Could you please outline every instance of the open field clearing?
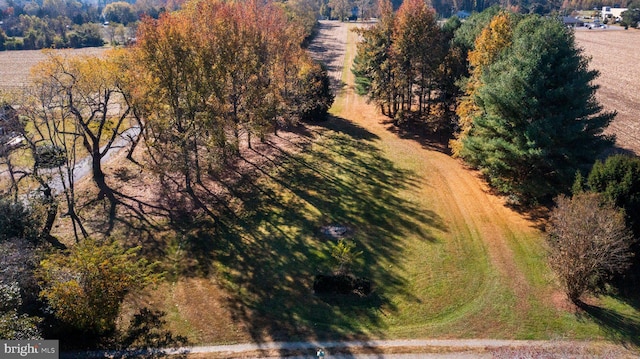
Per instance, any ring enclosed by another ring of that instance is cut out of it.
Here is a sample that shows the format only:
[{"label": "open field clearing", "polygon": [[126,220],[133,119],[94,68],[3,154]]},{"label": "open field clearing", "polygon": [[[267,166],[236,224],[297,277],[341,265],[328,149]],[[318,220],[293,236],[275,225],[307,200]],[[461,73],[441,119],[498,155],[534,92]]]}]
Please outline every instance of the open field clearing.
[{"label": "open field clearing", "polygon": [[[266,142],[239,161],[242,167],[251,168],[259,175],[256,183],[241,176],[239,182],[223,190],[230,196],[227,205],[240,211],[222,213],[217,230],[202,218],[186,219],[191,229],[164,243],[155,242],[175,279],[152,292],[129,300],[127,311],[146,306],[167,312],[168,327],[174,334],[188,336],[193,344],[280,341],[424,338],[575,339],[612,339],[640,346],[640,313],[632,306],[611,297],[587,300],[592,306],[580,311],[568,303],[547,263],[541,223],[507,208],[502,199],[493,195],[478,176],[430,142],[404,134],[397,134],[375,108],[353,92],[353,77],[349,69],[355,53],[356,34],[339,28],[355,24],[333,24],[324,38],[347,35],[346,51],[335,50],[331,63],[345,63],[341,77],[343,85],[328,121],[298,129],[297,136],[286,135]],[[312,293],[314,275],[336,270],[330,253],[335,240],[323,233],[324,226],[343,225],[362,254],[350,267],[356,275],[372,279],[375,292],[365,297],[319,296]],[[138,187],[136,178],[127,184],[132,192],[161,200],[161,189]],[[272,169],[264,170],[260,163],[273,163]]]},{"label": "open field clearing", "polygon": [[[23,50],[21,51],[0,51],[0,91],[10,91],[14,89],[19,88],[27,84],[31,68],[36,64],[47,57],[42,50]],[[104,53],[106,48],[93,48],[73,49],[55,50],[61,53],[69,56],[80,55],[85,55],[98,56]]]},{"label": "open field clearing", "polygon": [[610,126],[608,132],[616,135],[618,146],[640,155],[640,92],[637,87],[640,82],[640,53],[637,48],[640,43],[640,30],[614,31],[591,31],[582,29],[575,32],[577,44],[585,50],[585,54],[592,57],[590,67],[600,71],[600,77],[595,81],[600,87],[597,92],[597,97],[606,110],[614,110],[618,112],[618,116]]},{"label": "open field clearing", "polygon": [[[170,194],[149,170],[126,161],[121,151],[105,167],[109,183],[152,220],[140,224],[133,219],[116,234],[143,248],[144,254],[161,262],[167,281],[142,293],[133,293],[127,299],[121,325],[142,307],[161,311],[171,334],[186,336],[191,344],[285,341],[405,339],[419,338],[462,339],[474,338],[564,340],[610,339],[640,347],[640,312],[632,305],[611,297],[587,298],[588,305],[579,310],[568,302],[546,261],[543,223],[507,208],[503,199],[492,194],[479,175],[448,155],[441,145],[409,133],[399,132],[376,108],[354,92],[354,78],[350,70],[356,50],[355,23],[324,22],[317,42],[312,47],[328,64],[338,92],[329,120],[316,124],[300,126],[256,144],[253,148],[241,148],[239,160],[205,181],[199,194],[217,212],[213,216],[195,215],[178,195]],[[354,274],[371,280],[374,288],[370,295],[314,295],[314,276],[335,271],[337,266],[332,254],[337,239],[327,235],[327,227],[345,228],[343,235],[354,242],[360,255],[348,265]],[[105,211],[99,202],[82,213],[93,228],[100,228],[100,216],[90,213]],[[77,192],[90,199],[97,191],[88,177],[79,182]],[[54,234],[70,233],[68,218],[59,218]],[[16,73],[30,65],[13,56]],[[631,149],[632,140],[620,140],[623,147]],[[136,153],[139,160],[146,150],[139,148]],[[11,86],[22,83],[18,76]]]}]

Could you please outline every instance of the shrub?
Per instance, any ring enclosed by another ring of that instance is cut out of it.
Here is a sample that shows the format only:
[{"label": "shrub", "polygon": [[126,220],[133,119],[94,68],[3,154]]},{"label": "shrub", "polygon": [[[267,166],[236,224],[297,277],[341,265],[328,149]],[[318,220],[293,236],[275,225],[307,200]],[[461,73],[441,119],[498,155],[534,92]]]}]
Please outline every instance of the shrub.
[{"label": "shrub", "polygon": [[61,166],[65,163],[66,157],[64,149],[58,146],[54,145],[46,145],[37,147],[35,155],[36,159],[36,166],[43,168],[53,168]]},{"label": "shrub", "polygon": [[624,215],[612,204],[604,199],[601,195],[592,193],[580,193],[571,198],[561,196],[556,199],[557,206],[551,213],[547,239],[550,245],[550,264],[559,276],[564,285],[568,296],[574,303],[579,303],[581,295],[588,293],[598,294],[603,284],[608,281],[613,274],[621,273],[629,266],[632,255],[630,247],[634,240],[625,223]]}]

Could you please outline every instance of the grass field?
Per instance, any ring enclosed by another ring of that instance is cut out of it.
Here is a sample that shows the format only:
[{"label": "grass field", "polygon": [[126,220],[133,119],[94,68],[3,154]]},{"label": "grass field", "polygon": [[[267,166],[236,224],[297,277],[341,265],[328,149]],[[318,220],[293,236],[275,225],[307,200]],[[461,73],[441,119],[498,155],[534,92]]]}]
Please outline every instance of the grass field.
[{"label": "grass field", "polygon": [[[176,262],[184,276],[135,301],[137,306],[146,305],[166,310],[172,332],[188,336],[194,343],[223,343],[276,340],[414,338],[612,339],[639,345],[640,313],[634,307],[612,297],[590,298],[588,310],[577,310],[568,302],[547,265],[543,235],[539,228],[544,225],[506,207],[503,200],[493,195],[478,176],[442,151],[434,144],[394,131],[369,103],[354,93],[350,66],[355,50],[355,34],[349,31],[341,82],[345,83],[332,110],[333,118],[317,126],[307,126],[288,144],[269,142],[267,152],[260,151],[240,162],[260,173],[256,158],[276,166],[262,173],[258,182],[241,181],[226,190],[234,195],[229,205],[242,210],[236,215],[224,215],[216,236],[206,221],[191,223],[193,229],[179,237],[179,245],[164,250],[167,256],[177,256]],[[325,297],[312,294],[313,275],[335,270],[330,254],[333,240],[321,233],[321,227],[334,224],[345,225],[362,256],[352,267],[355,274],[373,279],[375,293],[367,297]]]},{"label": "grass field", "polygon": [[[145,306],[164,310],[170,331],[186,336],[195,344],[279,340],[403,338],[598,339],[607,338],[640,346],[640,313],[636,307],[612,297],[587,300],[592,306],[580,311],[568,303],[547,263],[541,223],[506,207],[502,199],[493,195],[477,174],[446,154],[438,144],[397,131],[369,104],[353,92],[353,77],[349,70],[355,51],[356,34],[337,25],[326,38],[347,35],[346,49],[335,49],[332,60],[343,66],[338,83],[342,88],[331,111],[330,121],[299,128],[296,134],[285,134],[246,152],[233,172],[234,183],[217,191],[225,194],[227,209],[222,211],[216,228],[205,218],[185,218],[181,232],[157,234],[144,250],[159,253],[171,280],[149,292],[129,297],[126,313]],[[330,297],[313,295],[312,285],[315,274],[336,270],[330,254],[334,241],[321,232],[326,225],[347,225],[349,235],[362,255],[352,266],[353,273],[373,279],[375,293],[366,297]],[[162,190],[143,183],[151,178],[142,173],[128,183],[110,182],[149,201],[161,201]],[[109,172],[126,164],[115,161],[108,166]]]}]

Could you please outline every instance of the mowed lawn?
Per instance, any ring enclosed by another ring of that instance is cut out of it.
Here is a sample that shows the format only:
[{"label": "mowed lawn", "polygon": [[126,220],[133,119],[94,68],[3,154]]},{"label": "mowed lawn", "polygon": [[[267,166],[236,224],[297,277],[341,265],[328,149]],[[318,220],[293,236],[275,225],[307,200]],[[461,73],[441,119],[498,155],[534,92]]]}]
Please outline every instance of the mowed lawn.
[{"label": "mowed lawn", "polygon": [[[171,330],[190,337],[194,343],[223,343],[271,340],[413,338],[615,339],[639,345],[640,313],[631,306],[611,297],[588,300],[597,307],[583,313],[569,304],[547,263],[542,224],[507,208],[501,198],[494,196],[476,174],[432,144],[393,130],[370,104],[353,92],[353,78],[349,70],[355,51],[356,34],[349,31],[342,90],[335,102],[330,120],[301,130],[299,138],[286,147],[273,145],[271,151],[240,161],[262,175],[258,181],[242,180],[226,190],[235,197],[228,206],[241,210],[224,215],[216,232],[206,222],[191,224],[191,229],[180,238],[179,250],[174,250],[177,266],[188,267],[190,275],[157,289],[144,303],[166,310]],[[354,274],[372,279],[375,293],[366,297],[330,297],[314,295],[312,288],[314,276],[337,269],[330,252],[335,241],[321,232],[324,225],[348,226],[347,235],[363,253],[351,267]],[[273,164],[273,169],[262,170],[256,159]]]}]

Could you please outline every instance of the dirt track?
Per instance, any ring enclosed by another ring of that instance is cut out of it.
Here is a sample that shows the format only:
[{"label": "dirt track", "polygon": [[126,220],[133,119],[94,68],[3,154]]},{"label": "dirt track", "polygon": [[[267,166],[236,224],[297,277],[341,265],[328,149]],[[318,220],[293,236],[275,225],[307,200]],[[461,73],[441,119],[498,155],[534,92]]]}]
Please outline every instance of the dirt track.
[{"label": "dirt track", "polygon": [[[448,241],[455,242],[466,241],[470,237],[473,243],[461,243],[460,246],[479,246],[485,251],[492,266],[491,272],[497,272],[499,277],[498,282],[511,288],[515,295],[519,313],[526,317],[529,307],[528,300],[533,297],[542,297],[551,298],[554,293],[533,293],[524,271],[514,257],[514,248],[527,251],[540,245],[541,235],[537,228],[537,224],[526,219],[520,214],[506,207],[503,199],[490,194],[489,189],[476,173],[464,167],[462,163],[446,154],[433,149],[429,144],[411,139],[400,138],[387,123],[388,119],[381,115],[373,105],[367,103],[363,97],[357,95],[353,89],[354,75],[349,72],[345,77],[346,83],[343,94],[343,103],[336,105],[342,109],[337,115],[364,128],[380,138],[380,147],[385,149],[388,157],[396,163],[410,161],[412,167],[423,179],[420,187],[412,190],[408,197],[426,199],[434,206],[433,210],[446,220],[449,230],[445,235]],[[355,53],[354,41],[349,41],[345,65],[349,69]]]},{"label": "dirt track", "polygon": [[584,49],[585,55],[592,57],[590,68],[600,70],[600,77],[595,81],[600,87],[597,92],[597,98],[607,111],[618,111],[618,115],[606,132],[617,135],[617,143],[619,147],[640,154],[640,115],[638,111],[640,107],[640,90],[638,86],[640,82],[640,53],[637,48],[640,43],[640,30],[599,31],[577,30],[576,35],[577,44]]}]

